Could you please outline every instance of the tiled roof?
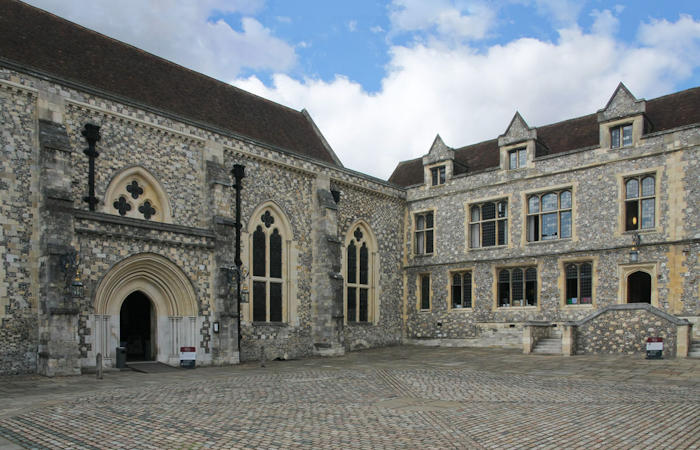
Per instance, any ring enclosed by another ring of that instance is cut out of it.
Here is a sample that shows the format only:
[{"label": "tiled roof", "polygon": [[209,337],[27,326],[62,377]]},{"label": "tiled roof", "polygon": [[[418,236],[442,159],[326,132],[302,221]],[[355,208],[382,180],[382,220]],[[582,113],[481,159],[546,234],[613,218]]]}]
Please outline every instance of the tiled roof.
[{"label": "tiled roof", "polygon": [[[539,143],[537,156],[561,153],[582,148],[598,146],[599,141],[599,125],[596,113],[536,128]],[[652,126],[647,132],[661,131],[688,125],[700,123],[700,86],[687,90],[646,101],[646,116]],[[455,174],[475,172],[499,166],[499,150],[497,138],[464,147],[455,150],[455,161],[466,167],[456,164]],[[422,158],[399,162],[388,181],[401,186],[409,186],[423,183],[423,173]]]},{"label": "tiled roof", "polygon": [[340,165],[331,149],[327,147],[313,124],[303,113],[272,102],[191,70],[28,5],[14,0],[0,0],[0,58],[27,68],[128,99],[147,106],[253,139],[289,151],[335,165]]}]

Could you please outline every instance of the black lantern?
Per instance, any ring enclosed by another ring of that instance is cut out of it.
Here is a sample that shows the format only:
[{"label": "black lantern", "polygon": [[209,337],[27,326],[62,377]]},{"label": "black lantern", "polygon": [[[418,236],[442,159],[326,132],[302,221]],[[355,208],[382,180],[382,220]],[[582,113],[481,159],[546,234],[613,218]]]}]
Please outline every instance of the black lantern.
[{"label": "black lantern", "polygon": [[82,298],[84,295],[84,286],[80,279],[79,279],[77,275],[76,275],[75,279],[72,281],[70,291],[71,289],[71,294],[72,298]]},{"label": "black lantern", "polygon": [[634,232],[632,236],[633,240],[633,245],[632,249],[629,253],[629,261],[633,263],[634,263],[638,262],[639,258],[639,253],[638,249],[641,243],[641,237],[638,232]]}]

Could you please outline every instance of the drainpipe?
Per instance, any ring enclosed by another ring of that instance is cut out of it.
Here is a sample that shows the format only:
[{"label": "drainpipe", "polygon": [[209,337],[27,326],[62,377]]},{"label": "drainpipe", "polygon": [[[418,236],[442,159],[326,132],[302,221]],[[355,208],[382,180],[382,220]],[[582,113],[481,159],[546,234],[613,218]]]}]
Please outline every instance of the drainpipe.
[{"label": "drainpipe", "polygon": [[234,189],[236,193],[235,210],[236,217],[235,220],[235,230],[236,234],[235,247],[235,259],[237,287],[237,328],[238,332],[237,341],[237,345],[240,362],[241,346],[241,271],[242,263],[240,254],[241,250],[240,238],[241,236],[241,215],[240,208],[241,198],[242,180],[245,176],[245,166],[238,164],[234,164],[232,172],[235,179]]}]

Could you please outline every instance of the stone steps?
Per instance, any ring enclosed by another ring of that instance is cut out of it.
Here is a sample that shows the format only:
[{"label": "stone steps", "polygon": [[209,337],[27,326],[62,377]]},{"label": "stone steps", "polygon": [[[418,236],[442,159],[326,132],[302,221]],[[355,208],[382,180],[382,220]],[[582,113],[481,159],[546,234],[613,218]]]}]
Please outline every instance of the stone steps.
[{"label": "stone steps", "polygon": [[688,354],[689,359],[690,358],[700,358],[700,340],[693,340],[691,344],[690,350]]},{"label": "stone steps", "polygon": [[533,353],[546,354],[561,354],[562,350],[561,339],[560,337],[556,338],[546,338],[538,340],[533,350]]}]

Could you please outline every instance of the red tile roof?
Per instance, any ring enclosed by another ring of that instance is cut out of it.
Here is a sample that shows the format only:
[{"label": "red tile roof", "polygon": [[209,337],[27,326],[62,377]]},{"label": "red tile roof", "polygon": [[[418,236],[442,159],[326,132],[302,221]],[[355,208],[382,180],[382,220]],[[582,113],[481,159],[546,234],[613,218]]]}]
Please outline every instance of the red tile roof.
[{"label": "red tile roof", "polygon": [[44,11],[14,0],[0,0],[0,58],[15,64],[68,81],[116,95],[159,110],[169,112],[194,121],[228,131],[289,151],[335,165],[340,165],[332,151],[327,148],[311,122],[300,112],[275,103],[183,67],[134,47],[80,26]]}]

